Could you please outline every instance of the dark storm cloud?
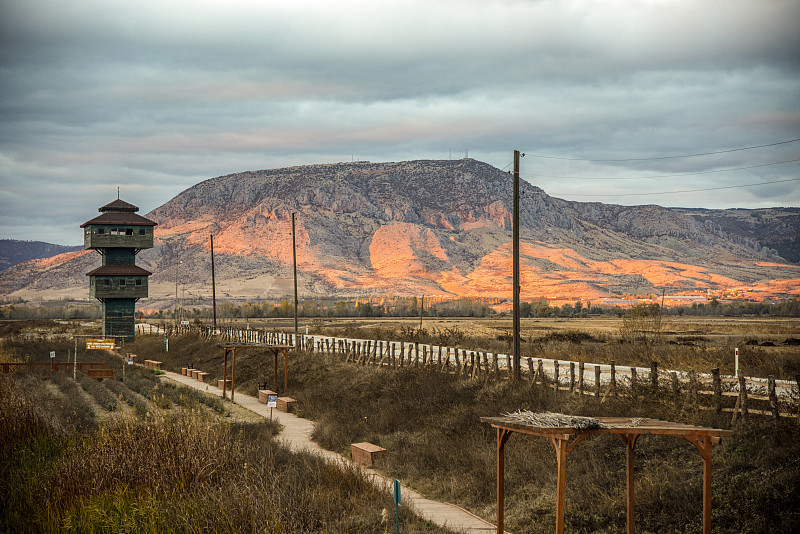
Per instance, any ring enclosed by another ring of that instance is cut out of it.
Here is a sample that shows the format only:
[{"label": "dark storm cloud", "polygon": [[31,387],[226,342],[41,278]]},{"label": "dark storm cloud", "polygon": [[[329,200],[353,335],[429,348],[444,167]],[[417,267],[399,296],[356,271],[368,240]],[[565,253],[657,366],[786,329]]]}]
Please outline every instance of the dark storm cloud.
[{"label": "dark storm cloud", "polygon": [[[147,212],[198,181],[221,174],[261,168],[362,159],[377,161],[471,156],[502,168],[510,162],[512,149],[568,158],[639,158],[722,150],[800,137],[800,2],[578,1],[433,2],[187,1],[3,0],[0,21],[0,188],[0,237],[39,239],[67,243],[80,240],[76,227],[122,188],[122,196]],[[692,159],[615,163],[588,163],[528,157],[522,163],[524,177],[549,192],[578,200],[715,207],[797,205],[798,181],[697,194],[656,195],[664,191],[772,181],[799,176],[800,164],[664,179],[617,180],[673,173],[700,172],[800,158],[800,143]],[[625,194],[635,190],[652,196],[576,196]]]}]

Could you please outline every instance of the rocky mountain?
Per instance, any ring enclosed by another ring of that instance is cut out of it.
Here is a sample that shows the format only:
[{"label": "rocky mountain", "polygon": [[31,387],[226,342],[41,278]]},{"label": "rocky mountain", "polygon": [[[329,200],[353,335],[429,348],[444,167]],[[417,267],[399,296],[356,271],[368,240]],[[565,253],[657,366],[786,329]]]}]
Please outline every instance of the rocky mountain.
[{"label": "rocky mountain", "polygon": [[[175,299],[176,284],[185,297],[210,296],[210,237],[213,233],[218,298],[277,298],[292,293],[292,212],[295,219],[299,282],[301,295],[374,295],[511,296],[511,232],[512,176],[472,158],[455,161],[364,162],[306,166],[232,174],[203,181],[145,215],[156,222],[156,247],[141,253],[138,264],[151,271],[149,307],[166,306]],[[727,289],[746,287],[777,293],[800,292],[800,267],[791,247],[800,234],[800,208],[778,208],[763,210],[696,210],[570,202],[548,196],[544,191],[523,181],[521,185],[522,298],[644,293],[656,290]],[[0,275],[0,289],[4,294],[71,296],[88,295],[85,273],[100,264],[97,255],[83,251],[20,265]]]},{"label": "rocky mountain", "polygon": [[13,266],[27,261],[33,259],[46,258],[54,256],[58,254],[79,250],[83,247],[77,246],[66,246],[36,241],[25,241],[5,239],[0,239],[0,271],[7,269]]}]

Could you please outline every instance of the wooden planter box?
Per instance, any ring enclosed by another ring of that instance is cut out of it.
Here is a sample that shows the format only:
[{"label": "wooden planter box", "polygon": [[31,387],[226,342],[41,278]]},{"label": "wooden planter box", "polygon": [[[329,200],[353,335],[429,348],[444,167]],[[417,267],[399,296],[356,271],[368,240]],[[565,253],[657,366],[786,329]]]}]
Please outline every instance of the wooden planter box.
[{"label": "wooden planter box", "polygon": [[230,390],[231,382],[231,380],[230,379],[226,380],[218,379],[217,384],[218,389],[223,389],[223,385],[225,385],[226,392]]},{"label": "wooden planter box", "polygon": [[377,459],[381,457],[386,451],[386,449],[376,445],[366,442],[351,444],[351,454],[353,461],[364,466],[371,467]]}]

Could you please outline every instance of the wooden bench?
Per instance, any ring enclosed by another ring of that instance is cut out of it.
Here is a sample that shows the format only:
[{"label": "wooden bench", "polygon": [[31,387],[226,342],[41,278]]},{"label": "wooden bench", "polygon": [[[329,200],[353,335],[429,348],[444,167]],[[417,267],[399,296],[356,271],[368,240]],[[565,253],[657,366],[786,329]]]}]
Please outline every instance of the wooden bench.
[{"label": "wooden bench", "polygon": [[268,389],[258,390],[258,398],[259,402],[266,404],[268,401],[268,395],[276,395],[276,393]]},{"label": "wooden bench", "polygon": [[189,372],[189,376],[192,378],[197,379],[197,374],[201,372],[200,370],[196,369],[191,369]]},{"label": "wooden bench", "polygon": [[144,360],[144,363],[145,367],[155,369],[159,369],[162,364],[162,362],[161,361],[151,360]]},{"label": "wooden bench", "polygon": [[296,400],[290,397],[277,397],[277,409],[284,412],[289,413],[294,413],[295,409]]},{"label": "wooden bench", "polygon": [[191,369],[187,367],[182,367],[181,370],[181,374],[185,376],[189,376],[189,371],[190,373]]},{"label": "wooden bench", "polygon": [[114,379],[116,378],[115,369],[87,369],[86,372],[87,377],[91,378],[100,379],[107,378]]},{"label": "wooden bench", "polygon": [[381,457],[386,451],[386,449],[376,445],[366,442],[351,444],[351,452],[352,460],[357,463],[369,467],[371,467],[377,459]]},{"label": "wooden bench", "polygon": [[198,381],[203,382],[205,382],[206,378],[209,374],[210,373],[199,371],[201,372],[198,372],[196,377]]}]

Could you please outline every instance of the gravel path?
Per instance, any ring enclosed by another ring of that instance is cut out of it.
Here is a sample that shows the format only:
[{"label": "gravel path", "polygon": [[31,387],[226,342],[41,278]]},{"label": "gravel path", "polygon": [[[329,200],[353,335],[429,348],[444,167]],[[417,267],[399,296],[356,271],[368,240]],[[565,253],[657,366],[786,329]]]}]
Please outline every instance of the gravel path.
[{"label": "gravel path", "polygon": [[[438,525],[460,533],[471,534],[484,534],[496,532],[496,526],[457,506],[428,499],[406,486],[402,486],[401,492],[402,504],[415,510],[419,516]],[[322,448],[310,439],[313,428],[313,422],[275,409],[272,412],[272,418],[285,427],[277,439],[291,449],[299,451],[307,451],[318,455],[334,463],[350,464],[350,460],[336,453]],[[223,391],[216,387],[176,373],[166,372],[163,376],[183,385],[221,397]],[[266,418],[270,418],[270,408],[251,396],[235,392],[235,403]],[[371,469],[363,468],[364,472],[377,484],[386,487],[390,492],[394,481]]]}]

